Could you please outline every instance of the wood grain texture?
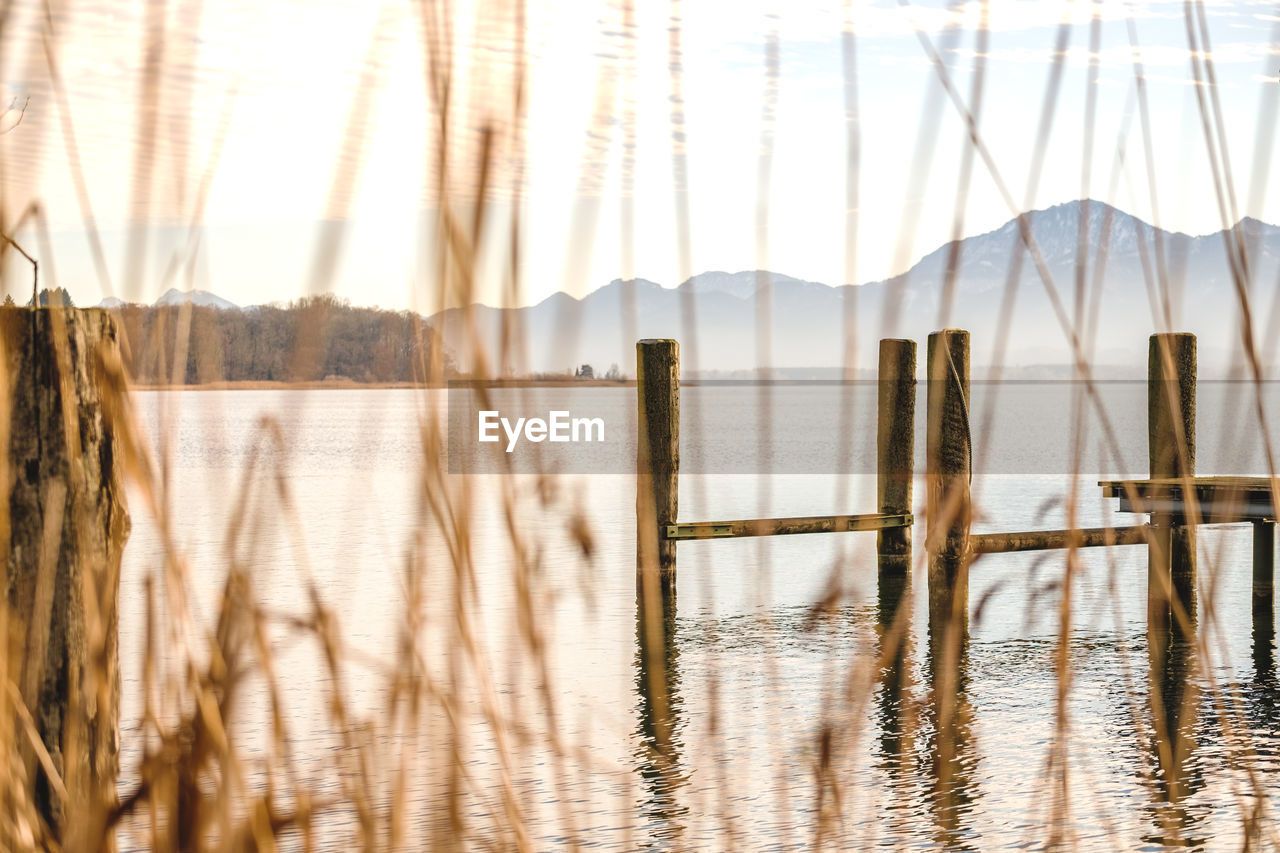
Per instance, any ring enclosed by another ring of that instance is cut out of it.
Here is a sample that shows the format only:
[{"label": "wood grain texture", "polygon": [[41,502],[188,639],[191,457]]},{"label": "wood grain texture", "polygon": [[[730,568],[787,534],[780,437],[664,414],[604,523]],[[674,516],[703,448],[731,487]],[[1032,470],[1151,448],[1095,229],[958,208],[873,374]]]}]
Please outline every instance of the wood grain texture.
[{"label": "wood grain texture", "polygon": [[676,542],[659,535],[666,525],[676,523],[678,508],[679,434],[679,343],[669,339],[647,339],[637,342],[637,385],[639,438],[637,446],[637,571],[641,576],[647,571],[657,570],[663,591],[674,590],[676,575]]},{"label": "wood grain texture", "polygon": [[4,533],[11,660],[21,661],[20,693],[62,784],[52,780],[28,741],[23,751],[37,807],[55,838],[64,840],[75,824],[92,820],[115,800],[118,754],[119,681],[117,603],[121,555],[129,527],[116,432],[103,410],[114,406],[103,397],[124,393],[115,323],[104,309],[0,309],[0,329],[6,363],[2,389],[9,416],[0,420],[9,448],[3,470],[10,496],[0,527]]},{"label": "wood grain texture", "polygon": [[[1149,338],[1148,411],[1149,463],[1151,479],[1194,478],[1196,473],[1196,337],[1188,333],[1160,333]],[[1187,523],[1182,523],[1172,512],[1152,512],[1151,523],[1158,532],[1149,547],[1149,628],[1158,635],[1167,632],[1174,624],[1170,607],[1172,595],[1190,621],[1194,621],[1196,612],[1195,570],[1196,524],[1199,519],[1198,507],[1188,506]],[[1158,502],[1166,494],[1157,488],[1150,496]]]},{"label": "wood grain texture", "polygon": [[[877,512],[886,515],[912,513],[915,406],[916,402],[916,343],[910,340],[886,339],[880,341],[878,371],[877,466]],[[877,537],[877,557],[878,573],[904,577],[909,574],[912,556],[912,530],[910,526],[882,528]]]},{"label": "wood grain texture", "polygon": [[971,535],[971,546],[975,554],[1047,550],[1141,544],[1148,542],[1149,529],[1145,524],[1130,527],[1065,529],[1003,533],[977,534]]},{"label": "wood grain texture", "polygon": [[946,329],[929,335],[927,356],[926,503],[926,542],[929,554],[928,580],[931,621],[942,625],[953,618],[967,624],[969,531],[971,520],[970,487],[972,456],[969,414],[970,336],[966,330]]}]

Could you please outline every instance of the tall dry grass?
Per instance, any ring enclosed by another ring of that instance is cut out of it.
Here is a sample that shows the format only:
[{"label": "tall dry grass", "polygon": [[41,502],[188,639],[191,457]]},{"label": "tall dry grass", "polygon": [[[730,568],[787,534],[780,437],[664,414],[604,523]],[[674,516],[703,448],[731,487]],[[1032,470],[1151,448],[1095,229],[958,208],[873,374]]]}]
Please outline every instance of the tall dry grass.
[{"label": "tall dry grass", "polygon": [[[713,735],[729,701],[713,672],[704,709],[682,699],[677,605],[642,585],[637,621],[635,764],[619,768],[575,740],[556,680],[555,644],[544,615],[552,595],[542,528],[525,523],[531,503],[558,520],[580,552],[582,578],[601,569],[603,532],[558,478],[498,478],[496,495],[446,470],[441,418],[428,411],[418,425],[422,465],[407,496],[420,510],[411,537],[397,544],[394,656],[366,662],[343,634],[339,603],[305,571],[299,581],[308,605],[303,613],[277,613],[262,597],[254,514],[266,512],[304,549],[293,484],[274,451],[292,439],[276,422],[264,421],[228,527],[220,593],[207,619],[192,598],[197,583],[178,534],[185,522],[175,496],[169,411],[159,436],[146,435],[125,377],[116,372],[103,385],[135,517],[146,515],[157,530],[164,557],[145,581],[145,621],[120,630],[143,635],[138,721],[124,721],[140,755],[120,790],[94,789],[88,800],[71,800],[57,763],[38,739],[13,663],[21,648],[0,659],[0,843],[8,849],[142,847],[156,849],[537,849],[548,845],[683,848],[707,843],[690,826],[713,825],[726,850],[789,843],[837,848],[856,842],[860,793],[846,771],[872,733],[863,729],[870,713],[899,745],[889,772],[921,780],[939,848],[969,844],[962,821],[977,751],[974,701],[966,690],[972,649],[962,631],[929,636],[924,670],[909,665],[913,599],[923,584],[880,590],[876,655],[828,665],[830,689],[810,734],[808,823],[788,825],[786,838],[763,838],[744,822],[736,800],[749,795],[782,812],[793,802],[794,777],[720,778],[710,791],[690,785],[678,715],[707,713]],[[423,240],[438,248],[421,294],[432,309],[472,305],[486,244],[503,245],[505,302],[522,304],[521,247],[528,107],[527,9],[519,0],[462,6],[425,0],[415,6],[433,129],[428,182],[433,217]],[[1267,781],[1259,772],[1241,702],[1201,662],[1222,658],[1222,612],[1214,588],[1217,555],[1202,551],[1200,613],[1177,613],[1184,637],[1149,662],[1127,661],[1122,691],[1135,737],[1151,737],[1140,785],[1151,795],[1163,843],[1181,844],[1188,783],[1182,773],[1197,715],[1214,716],[1242,780],[1238,796],[1240,847],[1277,846]],[[989,88],[985,0],[968,93],[961,92],[945,59],[961,33],[916,34],[938,80],[932,110],[958,114],[965,128],[952,234],[962,237],[969,186],[979,168],[998,186],[1073,351],[1077,389],[1069,417],[1108,416],[1093,377],[1094,327],[1107,247],[1089,257],[1083,216],[1075,281],[1055,281],[1035,242],[1029,217],[1064,79],[1066,22],[1055,32],[1057,50],[1028,140],[1035,153],[1022,200],[989,147],[981,109]],[[1235,225],[1241,212],[1214,75],[1204,3],[1183,7],[1203,141],[1213,156],[1214,181],[1241,317],[1241,347],[1259,432],[1269,437],[1262,391],[1267,360],[1259,342],[1275,339],[1277,318],[1262,322],[1251,300],[1249,246]],[[1076,821],[1091,795],[1073,775],[1074,585],[1084,558],[1074,550],[1049,565],[1057,623],[1052,724],[1041,736],[1045,784],[1030,844],[1081,847]],[[290,705],[291,673],[280,668],[282,639],[311,648],[323,665],[323,720],[337,742],[320,777],[310,772]],[[366,99],[356,99],[343,121],[348,130],[326,205],[331,221],[306,282],[311,293],[329,289],[345,235],[344,215],[363,161]],[[595,83],[592,137],[620,141],[624,158],[634,158],[636,46],[626,37]],[[846,279],[856,270],[862,126],[859,115],[857,10],[845,3],[843,32],[847,169]],[[479,543],[503,539],[519,652],[508,662],[487,636],[476,561],[493,557]],[[73,156],[67,159],[105,288],[112,280],[95,226],[57,57],[58,34],[50,11],[40,34],[47,72]],[[610,839],[594,838],[576,804],[593,784],[649,796]],[[758,184],[769,188],[780,58],[776,27],[766,44]],[[803,631],[820,632],[844,611],[861,539],[845,551]],[[671,139],[684,133],[682,6],[672,0],[668,33]],[[136,132],[135,207],[146,209],[159,137],[158,111],[144,109]],[[1148,264],[1158,329],[1168,326],[1171,275],[1158,243]],[[1130,21],[1138,128],[1149,168],[1153,145],[1140,49]],[[482,377],[521,361],[522,329],[506,327],[501,351],[472,353]],[[671,228],[683,277],[692,275],[691,217],[686,196],[677,192]],[[74,819],[56,839],[32,794],[40,774]],[[382,685],[375,714],[355,709],[349,686],[356,665],[376,673]],[[1081,187],[1090,188],[1095,129],[1096,79],[1090,71],[1082,146]],[[494,673],[503,662],[518,667],[534,689],[518,702],[503,696]],[[265,696],[265,747],[240,726],[246,695]],[[133,232],[123,282],[141,281],[148,236],[144,217]],[[852,377],[858,348],[856,292],[846,298],[845,368]],[[165,3],[147,5],[147,44],[164,46]],[[635,4],[621,0],[606,8],[606,23],[633,32]],[[755,225],[759,268],[768,268],[769,210],[762,204]],[[158,103],[162,62],[147,64],[140,95],[146,106]],[[1021,254],[1008,274],[1000,328],[1011,324]],[[915,172],[926,175],[935,147],[927,121],[915,154]],[[756,326],[758,352],[771,352],[768,285]],[[957,256],[949,264],[939,325],[946,326],[956,293]],[[198,238],[211,163],[190,206],[192,242]],[[767,700],[778,700],[779,660],[763,655]],[[326,331],[320,322],[306,330],[295,357],[304,361]],[[444,359],[437,352],[421,365],[421,376],[439,386]],[[556,806],[523,779],[537,761]],[[630,278],[637,251],[630,232],[622,234],[624,278]],[[689,167],[682,144],[672,142],[673,173],[685,182]],[[1269,169],[1270,140],[1259,137],[1252,170]],[[1136,841],[1107,824],[1105,842],[1123,850]],[[766,733],[774,753],[784,755],[790,741],[777,728]],[[1094,2],[1089,45],[1097,53],[1102,9]],[[698,366],[698,340],[682,335],[687,366]],[[499,63],[467,41],[476,37],[501,47]],[[9,234],[22,232],[28,213],[3,217]],[[115,592],[99,584],[85,591],[103,606]],[[1149,170],[1144,181],[1157,211],[1159,177]],[[635,304],[623,307],[622,329],[636,329]],[[760,506],[774,510],[767,479],[760,479]],[[890,302],[882,323],[891,328],[904,306]],[[1065,515],[1074,527],[1079,493],[1070,492]],[[364,90],[377,88],[376,62],[368,62]],[[1115,141],[1117,175],[1126,169],[1122,139]],[[692,296],[685,302],[686,329],[696,327]],[[187,356],[181,348],[172,365],[176,385]],[[915,578],[924,578],[924,547],[917,547]],[[630,192],[623,192],[623,222],[632,223]],[[983,512],[981,482],[975,481],[975,512]],[[1263,99],[1273,122],[1275,95]],[[6,376],[6,393],[24,380]]]}]

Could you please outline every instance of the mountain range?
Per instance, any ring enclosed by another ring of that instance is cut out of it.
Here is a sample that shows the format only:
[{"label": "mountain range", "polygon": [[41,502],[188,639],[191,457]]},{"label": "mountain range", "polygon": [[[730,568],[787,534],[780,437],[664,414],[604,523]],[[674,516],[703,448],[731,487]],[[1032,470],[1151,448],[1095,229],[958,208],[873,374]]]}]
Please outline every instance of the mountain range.
[{"label": "mountain range", "polygon": [[[473,370],[478,348],[493,371],[506,323],[517,332],[505,371],[520,374],[564,372],[591,363],[599,376],[615,363],[625,375],[634,375],[634,340],[670,336],[682,343],[682,367],[687,376],[833,378],[844,375],[846,331],[851,327],[856,376],[873,377],[879,338],[910,337],[923,347],[927,334],[945,325],[970,330],[975,369],[999,361],[1009,378],[1068,378],[1074,353],[1067,330],[1083,329],[1084,352],[1100,378],[1145,377],[1148,335],[1166,329],[1197,333],[1201,376],[1242,375],[1240,303],[1228,266],[1224,232],[1195,236],[1163,230],[1099,201],[1074,201],[1027,213],[1030,231],[1054,291],[1047,287],[1021,238],[1018,220],[933,250],[900,276],[859,285],[832,286],[768,271],[703,272],[672,288],[645,279],[615,280],[580,299],[558,292],[534,305],[510,309],[471,305],[477,339],[469,338],[465,311],[453,308],[429,318],[463,373]],[[1280,319],[1280,228],[1247,217],[1238,224],[1250,263],[1249,297],[1264,363],[1275,363]],[[228,311],[241,308],[206,290],[168,290],[154,305],[194,304]],[[947,267],[958,257],[948,298]],[[102,307],[118,307],[123,302],[109,298]],[[1084,252],[1079,250],[1084,216]]]},{"label": "mountain range", "polygon": [[[175,288],[170,288],[153,303],[153,307],[171,307],[186,304],[190,304],[202,307],[209,307],[221,310],[239,310],[241,307],[208,291],[197,289],[182,291]],[[97,307],[112,309],[122,307],[126,304],[125,300],[115,297],[108,297],[99,302]]]},{"label": "mountain range", "polygon": [[[831,286],[764,271],[700,273],[672,289],[644,279],[614,281],[580,299],[559,292],[534,305],[510,310],[472,305],[479,343],[491,360],[498,351],[504,318],[522,333],[523,357],[508,366],[518,372],[555,371],[590,362],[599,371],[616,362],[626,374],[634,371],[634,340],[649,337],[674,337],[682,342],[682,369],[689,375],[836,378],[845,359],[846,316],[852,311],[858,375],[873,375],[879,338],[911,337],[923,345],[928,333],[944,325],[970,329],[975,367],[999,361],[1024,377],[1068,376],[1073,350],[1065,327],[1077,327],[1077,313],[1086,319],[1086,353],[1098,376],[1144,377],[1148,334],[1165,329],[1197,333],[1202,375],[1239,372],[1241,340],[1238,298],[1226,257],[1224,233],[1195,236],[1160,229],[1101,201],[1072,201],[1027,214],[1031,233],[1057,295],[1051,296],[1021,238],[1017,218],[995,230],[938,247],[900,276],[860,285]],[[1239,223],[1251,269],[1249,292],[1256,329],[1273,327],[1280,259],[1280,228],[1247,217]],[[473,365],[463,310],[451,309],[431,318],[463,371]],[[950,309],[943,313],[947,264],[954,250],[959,250]],[[758,316],[767,317],[768,351],[758,347]],[[1083,295],[1076,301],[1077,257],[1084,258]],[[1262,335],[1263,356],[1271,361],[1276,352]],[[1081,217],[1085,218],[1085,251],[1078,251]],[[1005,307],[1010,321],[1000,324]]]}]

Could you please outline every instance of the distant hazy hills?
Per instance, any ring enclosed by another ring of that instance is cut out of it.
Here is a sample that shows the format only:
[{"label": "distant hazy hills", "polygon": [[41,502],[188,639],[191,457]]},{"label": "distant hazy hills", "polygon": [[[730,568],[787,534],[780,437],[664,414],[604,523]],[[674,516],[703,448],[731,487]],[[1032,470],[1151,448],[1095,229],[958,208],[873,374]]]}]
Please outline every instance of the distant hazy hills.
[{"label": "distant hazy hills", "polygon": [[[1034,238],[1057,291],[1057,306],[1041,280],[1012,220],[997,230],[960,240],[952,304],[944,323],[972,331],[975,365],[993,361],[997,340],[1004,340],[1003,362],[1023,375],[1062,376],[1072,354],[1062,321],[1076,324],[1078,311],[1093,332],[1090,360],[1105,375],[1144,375],[1148,334],[1169,327],[1198,334],[1202,373],[1220,373],[1240,357],[1239,302],[1229,273],[1222,233],[1196,237],[1164,231],[1100,202],[1088,202],[1085,252],[1078,253],[1079,222],[1086,203],[1077,201],[1030,213]],[[579,300],[560,292],[533,306],[513,310],[473,306],[484,351],[497,354],[504,312],[523,333],[522,356],[514,365],[523,371],[561,370],[586,362],[601,370],[613,362],[632,372],[635,338],[672,336],[682,342],[683,369],[709,373],[735,373],[769,366],[784,376],[832,376],[843,362],[846,316],[854,316],[858,367],[873,370],[879,337],[911,337],[923,344],[927,334],[941,326],[945,273],[952,246],[948,244],[925,256],[904,275],[858,286],[830,286],[766,272],[707,272],[671,289],[646,280],[614,281]],[[1280,260],[1280,228],[1247,218],[1242,224],[1251,266],[1250,296],[1256,327],[1265,331],[1275,307]],[[473,349],[464,336],[463,312],[454,308],[432,318],[461,367],[467,369]],[[758,317],[763,306],[771,350],[757,351]],[[1076,300],[1076,257],[1085,258],[1084,293]],[[1012,261],[1020,256],[1022,266],[1011,291],[1006,286]],[[1167,307],[1155,282],[1161,274],[1169,281]],[[1266,333],[1260,336],[1268,361],[1275,359]],[[1002,335],[1000,319],[1005,308],[1010,321]]]},{"label": "distant hazy hills", "polygon": [[[635,339],[670,336],[681,341],[683,370],[706,375],[751,376],[766,368],[779,377],[836,378],[844,361],[847,323],[852,322],[857,365],[861,375],[874,375],[877,343],[881,337],[913,337],[922,347],[929,332],[948,324],[972,331],[974,365],[984,366],[999,358],[1014,377],[1068,377],[1072,351],[1063,325],[1085,329],[1088,357],[1101,377],[1144,376],[1148,334],[1169,328],[1198,334],[1201,376],[1221,375],[1241,362],[1239,302],[1228,268],[1222,232],[1198,237],[1164,231],[1099,201],[1088,202],[1084,252],[1078,250],[1079,225],[1087,203],[1076,201],[1029,213],[1032,233],[1056,290],[1051,296],[1021,240],[1017,221],[932,251],[901,276],[855,286],[832,286],[768,272],[704,272],[671,289],[647,280],[613,281],[579,300],[559,292],[535,305],[512,310],[473,305],[479,342],[492,371],[501,345],[504,314],[517,332],[508,366],[517,373],[565,371],[587,362],[602,374],[612,363],[633,376]],[[1250,301],[1264,361],[1274,365],[1280,326],[1280,228],[1247,218],[1241,224],[1250,265]],[[477,342],[468,339],[462,310],[452,309],[430,318],[462,372],[471,370]],[[242,310],[212,292],[170,289],[154,305],[192,304],[227,310]],[[950,303],[944,315],[944,283],[953,248],[959,249]],[[1014,260],[1021,262],[1012,288],[1006,287]],[[103,307],[119,307],[121,300],[103,300]],[[1155,283],[1162,278],[1170,283],[1166,291]],[[767,350],[757,345],[766,331]],[[1077,257],[1087,262],[1078,272]]]},{"label": "distant hazy hills", "polygon": [[[198,289],[186,291],[180,291],[175,288],[170,288],[153,303],[153,307],[169,307],[187,304],[224,310],[238,310],[239,306],[210,292]],[[126,304],[124,300],[114,297],[109,297],[98,303],[98,307],[109,308],[119,308]]]}]

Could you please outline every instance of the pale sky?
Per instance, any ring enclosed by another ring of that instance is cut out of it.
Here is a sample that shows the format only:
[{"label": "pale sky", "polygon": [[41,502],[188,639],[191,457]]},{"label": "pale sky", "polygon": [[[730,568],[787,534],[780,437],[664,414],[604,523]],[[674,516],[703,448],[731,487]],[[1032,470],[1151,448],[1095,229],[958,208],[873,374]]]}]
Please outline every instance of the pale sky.
[{"label": "pale sky", "polygon": [[[48,21],[38,0],[19,0],[5,26],[0,81],[27,111],[0,122],[6,231],[29,204],[39,202],[52,236],[48,246],[29,223],[16,236],[40,261],[45,283],[65,285],[82,306],[109,294],[150,302],[170,286],[207,288],[239,304],[289,300],[316,290],[333,291],[355,303],[431,311],[442,301],[432,264],[433,177],[441,137],[426,87],[424,40],[449,46],[455,85],[450,188],[456,204],[467,206],[480,115],[502,122],[511,114],[516,5],[475,1],[453,4],[449,33],[409,2],[220,0],[212,3],[57,2]],[[941,53],[961,97],[969,99],[982,4],[825,3],[712,0],[636,4],[633,27],[625,27],[622,1],[530,0],[526,6],[525,147],[518,174],[505,159],[489,183],[499,208],[517,198],[522,215],[517,302],[535,302],[560,289],[580,296],[621,275],[639,275],[671,287],[691,273],[761,267],[830,284],[876,280],[903,269],[949,239],[966,135],[913,29],[912,17]],[[1150,220],[1154,217],[1127,20],[1131,16],[1144,72],[1160,225],[1192,233],[1217,231],[1221,223],[1198,106],[1183,2],[992,0],[979,130],[1018,206],[1042,207],[1090,194]],[[1205,3],[1216,86],[1201,91],[1219,100],[1239,214],[1280,223],[1280,170],[1270,168],[1280,65],[1280,3]],[[846,276],[847,145],[842,36],[852,21],[861,143],[854,270]],[[679,15],[684,125],[678,141],[687,160],[688,257],[682,258],[672,140],[669,38],[671,15]],[[1061,84],[1038,188],[1028,195],[1028,177],[1060,20],[1069,21]],[[964,234],[988,231],[1011,217],[985,165],[976,161],[965,207]],[[1082,184],[1087,75],[1097,74],[1097,115],[1090,181]],[[477,269],[479,300],[498,303],[506,264],[495,249]],[[622,222],[624,175],[630,176],[635,231],[628,253]],[[778,77],[770,125],[766,44],[776,37]],[[4,267],[9,292],[29,292],[30,269],[11,262]],[[86,225],[89,210],[96,221],[106,265],[96,265]],[[1089,17],[1102,18],[1100,49],[1089,66]],[[351,223],[341,243],[319,227],[325,219]],[[759,208],[761,173],[768,177],[767,207]],[[488,250],[503,243],[506,228],[492,232]],[[625,151],[628,112],[636,147]],[[1114,170],[1123,131],[1123,167]],[[51,85],[51,57],[62,87]]]}]

